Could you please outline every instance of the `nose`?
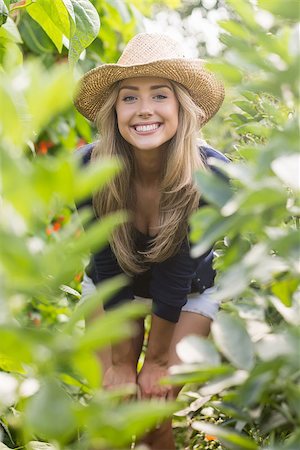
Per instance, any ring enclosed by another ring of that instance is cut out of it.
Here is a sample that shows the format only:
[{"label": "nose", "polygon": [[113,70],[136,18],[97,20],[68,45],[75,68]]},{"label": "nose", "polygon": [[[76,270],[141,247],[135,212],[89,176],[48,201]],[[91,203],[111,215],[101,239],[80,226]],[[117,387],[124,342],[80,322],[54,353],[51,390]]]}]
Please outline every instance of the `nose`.
[{"label": "nose", "polygon": [[150,117],[153,113],[153,111],[150,102],[146,100],[142,100],[140,103],[140,107],[138,113],[139,116],[142,117]]}]

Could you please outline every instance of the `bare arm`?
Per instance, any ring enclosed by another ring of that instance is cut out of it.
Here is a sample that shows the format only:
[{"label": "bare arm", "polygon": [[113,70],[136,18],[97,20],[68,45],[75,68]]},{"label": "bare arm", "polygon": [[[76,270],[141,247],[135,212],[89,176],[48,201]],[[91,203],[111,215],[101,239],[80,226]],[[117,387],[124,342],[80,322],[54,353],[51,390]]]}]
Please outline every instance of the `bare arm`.
[{"label": "bare arm", "polygon": [[176,324],[161,318],[153,314],[147,350],[146,352],[144,365],[138,377],[138,385],[140,389],[141,398],[162,397],[167,397],[170,390],[170,386],[160,386],[159,381],[162,377],[166,376],[168,372],[169,352],[170,347]]}]

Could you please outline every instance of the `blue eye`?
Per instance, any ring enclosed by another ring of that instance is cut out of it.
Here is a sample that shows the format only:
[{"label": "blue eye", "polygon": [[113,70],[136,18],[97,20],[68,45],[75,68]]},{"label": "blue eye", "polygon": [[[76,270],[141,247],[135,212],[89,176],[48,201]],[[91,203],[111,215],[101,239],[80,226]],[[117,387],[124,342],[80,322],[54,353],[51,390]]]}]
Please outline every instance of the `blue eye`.
[{"label": "blue eye", "polygon": [[168,98],[167,97],[167,96],[160,94],[159,94],[154,97],[160,100]]},{"label": "blue eye", "polygon": [[133,96],[127,96],[123,98],[123,101],[126,102],[130,102],[135,100],[135,97]]}]

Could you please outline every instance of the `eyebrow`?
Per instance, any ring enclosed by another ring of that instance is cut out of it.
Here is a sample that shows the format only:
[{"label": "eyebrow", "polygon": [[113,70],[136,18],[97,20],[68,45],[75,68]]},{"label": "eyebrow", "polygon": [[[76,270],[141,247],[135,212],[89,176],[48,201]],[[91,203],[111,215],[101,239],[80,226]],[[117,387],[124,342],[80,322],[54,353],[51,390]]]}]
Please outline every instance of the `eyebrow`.
[{"label": "eyebrow", "polygon": [[[171,90],[172,92],[172,88],[170,86],[166,85],[154,85],[150,87],[150,90],[154,90],[163,88],[167,88]],[[139,88],[135,86],[125,85],[127,86],[122,86],[119,91],[121,91],[123,89],[127,89],[137,91],[139,90]]]}]

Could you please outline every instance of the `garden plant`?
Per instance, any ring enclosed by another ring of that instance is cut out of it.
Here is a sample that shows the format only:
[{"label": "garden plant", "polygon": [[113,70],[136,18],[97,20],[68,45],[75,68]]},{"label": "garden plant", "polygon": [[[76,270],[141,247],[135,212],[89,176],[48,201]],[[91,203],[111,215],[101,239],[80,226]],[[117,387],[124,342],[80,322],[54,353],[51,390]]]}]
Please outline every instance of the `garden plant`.
[{"label": "garden plant", "polygon": [[71,450],[129,448],[133,440],[159,421],[176,411],[174,420],[178,449],[228,449],[297,450],[300,446],[300,300],[299,177],[300,173],[299,138],[299,0],[227,0],[223,3],[230,13],[230,19],[222,22],[223,58],[209,65],[226,83],[227,99],[221,113],[203,131],[203,137],[232,160],[230,165],[218,165],[231,183],[225,182],[211,174],[196,174],[196,179],[208,205],[194,214],[190,222],[194,256],[203,253],[216,241],[216,261],[221,309],[208,340],[190,336],[177,346],[184,364],[174,368],[168,382],[187,383],[178,403],[124,401],[129,392],[106,392],[101,389],[101,370],[95,353],[109,343],[128,337],[132,332],[131,319],[147,314],[143,308],[128,304],[85,326],[85,318],[127,281],[122,276],[102,284],[86,302],[80,302],[80,281],[90,250],[105,245],[115,226],[127,219],[126,211],[119,211],[84,231],[81,226],[89,221],[91,211],[76,212],[75,204],[103,186],[122,168],[118,160],[107,162],[82,170],[74,149],[95,139],[95,130],[72,106],[72,97],[76,81],[81,73],[101,63],[116,59],[124,44],[138,31],[142,31],[141,14],[150,16],[153,5],[177,8],[181,2],[173,0],[157,2],[86,0],[0,0],[0,162],[1,166],[0,241],[1,252],[0,271],[0,448]]}]

